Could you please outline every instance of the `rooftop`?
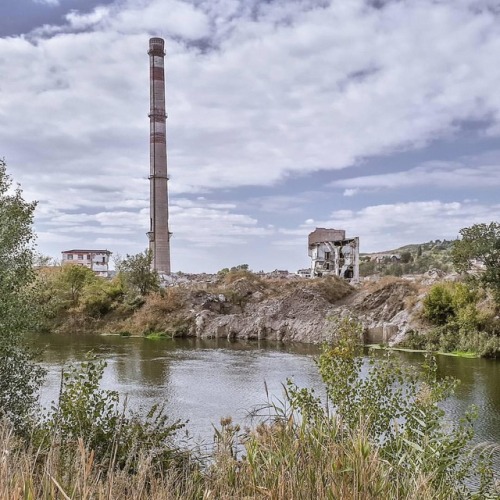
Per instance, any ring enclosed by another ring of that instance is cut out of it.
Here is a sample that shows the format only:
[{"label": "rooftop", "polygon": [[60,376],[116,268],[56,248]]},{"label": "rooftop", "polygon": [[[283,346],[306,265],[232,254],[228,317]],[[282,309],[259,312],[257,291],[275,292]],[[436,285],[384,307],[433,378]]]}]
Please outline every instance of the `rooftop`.
[{"label": "rooftop", "polygon": [[108,250],[82,249],[74,249],[70,250],[62,251],[63,254],[70,253],[88,253],[103,254],[103,253],[111,255],[113,253],[112,252]]}]

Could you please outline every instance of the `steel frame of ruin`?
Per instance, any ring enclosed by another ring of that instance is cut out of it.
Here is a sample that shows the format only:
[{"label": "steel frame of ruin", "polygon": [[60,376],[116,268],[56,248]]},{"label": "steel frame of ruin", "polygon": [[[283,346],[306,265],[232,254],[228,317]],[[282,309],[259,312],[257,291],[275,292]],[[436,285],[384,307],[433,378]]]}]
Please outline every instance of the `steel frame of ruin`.
[{"label": "steel frame of ruin", "polygon": [[149,40],[150,80],[150,177],[150,229],[147,234],[149,239],[149,248],[152,254],[152,268],[160,274],[171,274],[170,259],[170,234],[168,224],[168,185],[166,139],[165,81],[164,64],[165,51],[163,39],[155,37]]}]

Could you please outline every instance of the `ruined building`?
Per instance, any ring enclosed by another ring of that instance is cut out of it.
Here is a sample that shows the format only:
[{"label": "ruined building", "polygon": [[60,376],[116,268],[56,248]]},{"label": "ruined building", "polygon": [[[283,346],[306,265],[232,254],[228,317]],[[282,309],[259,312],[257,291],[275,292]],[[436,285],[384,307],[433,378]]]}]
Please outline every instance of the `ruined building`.
[{"label": "ruined building", "polygon": [[153,259],[152,268],[162,274],[170,274],[170,235],[168,224],[168,187],[166,143],[166,113],[165,109],[164,42],[163,38],[150,38],[149,43],[150,75],[150,175],[150,229],[148,233],[149,243],[149,248],[152,253]]},{"label": "ruined building", "polygon": [[316,277],[334,275],[350,281],[359,281],[359,237],[346,238],[344,230],[317,228],[308,236],[308,253],[311,260],[311,276]]}]

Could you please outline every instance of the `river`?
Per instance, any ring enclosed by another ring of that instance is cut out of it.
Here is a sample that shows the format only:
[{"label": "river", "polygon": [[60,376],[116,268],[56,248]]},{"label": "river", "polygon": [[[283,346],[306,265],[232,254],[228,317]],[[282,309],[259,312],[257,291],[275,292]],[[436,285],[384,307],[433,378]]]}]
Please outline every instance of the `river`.
[{"label": "river", "polygon": [[[35,338],[36,346],[43,348],[43,362],[49,372],[41,394],[42,403],[46,408],[57,398],[60,382],[61,368],[71,362],[83,360],[87,352],[93,351],[108,362],[102,388],[117,390],[123,398],[127,396],[130,408],[148,408],[154,403],[164,403],[172,419],[189,420],[187,427],[191,435],[198,439],[210,441],[213,431],[212,424],[218,425],[221,417],[230,416],[239,423],[248,424],[247,414],[255,405],[266,403],[266,390],[276,400],[282,397],[282,384],[290,377],[298,386],[315,388],[321,393],[321,382],[314,361],[319,351],[318,347],[310,345],[261,342],[230,342],[224,339],[189,339],[153,340],[112,336],[72,336],[42,335]],[[443,405],[452,421],[458,419],[471,404],[478,405],[479,417],[476,423],[476,442],[487,441],[500,444],[500,362],[492,360],[437,356],[439,375],[455,377],[461,381],[455,395]],[[421,353],[395,352],[406,363],[416,365],[424,361]]]}]

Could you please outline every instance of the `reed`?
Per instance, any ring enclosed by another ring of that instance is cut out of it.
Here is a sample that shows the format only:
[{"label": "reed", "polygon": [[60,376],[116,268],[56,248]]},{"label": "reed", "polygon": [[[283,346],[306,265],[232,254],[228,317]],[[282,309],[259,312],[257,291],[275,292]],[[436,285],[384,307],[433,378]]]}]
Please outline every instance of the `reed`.
[{"label": "reed", "polygon": [[354,432],[345,433],[341,422],[333,418],[311,426],[302,421],[291,418],[287,422],[262,423],[247,432],[243,441],[244,447],[239,457],[235,451],[239,434],[236,426],[227,418],[216,432],[216,445],[204,464],[197,467],[173,467],[159,472],[151,455],[142,454],[133,472],[117,468],[110,468],[108,464],[97,461],[93,451],[85,447],[81,439],[75,441],[70,460],[61,453],[68,453],[54,440],[44,453],[17,439],[5,422],[0,427],[0,445],[2,452],[0,463],[0,498],[5,500],[30,499],[149,499],[153,500],[190,499],[335,499],[371,500],[380,498],[395,499],[443,499],[462,498],[443,487],[435,487],[431,475],[419,473],[400,476],[394,474],[396,467],[381,456],[379,447],[371,442],[362,425]]}]

